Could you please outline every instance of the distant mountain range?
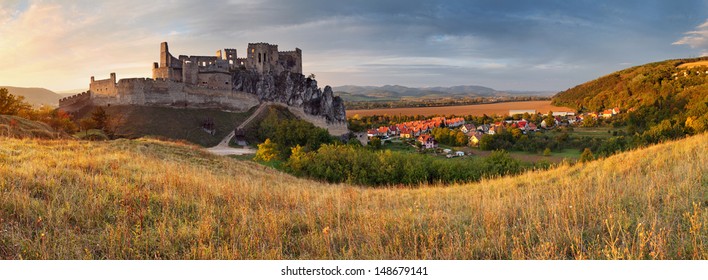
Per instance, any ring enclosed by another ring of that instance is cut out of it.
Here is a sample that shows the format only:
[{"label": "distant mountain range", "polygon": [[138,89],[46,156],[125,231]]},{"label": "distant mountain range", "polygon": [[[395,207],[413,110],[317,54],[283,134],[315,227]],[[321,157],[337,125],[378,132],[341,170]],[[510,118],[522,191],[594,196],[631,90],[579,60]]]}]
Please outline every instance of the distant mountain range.
[{"label": "distant mountain range", "polygon": [[469,97],[535,96],[551,96],[556,93],[552,91],[502,91],[487,87],[475,85],[466,85],[446,87],[425,87],[419,88],[396,85],[374,86],[366,86],[347,85],[343,86],[333,87],[333,91],[340,96],[346,101],[376,101],[399,100],[403,98],[435,98],[450,97],[454,98]]},{"label": "distant mountain range", "polygon": [[0,86],[0,88],[7,88],[9,93],[16,96],[24,96],[26,102],[27,102],[34,106],[47,105],[54,106],[58,106],[58,100],[64,96],[62,96],[50,90],[43,88],[29,88],[6,86]]},{"label": "distant mountain range", "polygon": [[[399,100],[409,98],[420,98],[425,99],[475,97],[498,97],[521,96],[552,96],[556,92],[548,91],[502,91],[487,87],[474,85],[468,85],[445,87],[425,87],[419,88],[396,85],[374,86],[366,86],[347,85],[343,86],[333,87],[334,94],[340,96],[346,101],[382,101]],[[7,88],[12,95],[24,96],[26,101],[34,106],[38,106],[44,104],[52,106],[58,106],[58,99],[85,91],[85,89],[68,90],[64,91],[56,92],[43,88],[28,88],[8,86],[0,86],[0,88]]]},{"label": "distant mountain range", "polygon": [[0,88],[7,88],[9,93],[16,96],[24,96],[26,102],[27,102],[34,106],[47,105],[56,107],[59,103],[59,99],[69,96],[74,95],[78,93],[86,91],[86,89],[67,90],[58,92],[56,92],[43,88],[28,88],[22,87],[4,86],[0,86]]}]

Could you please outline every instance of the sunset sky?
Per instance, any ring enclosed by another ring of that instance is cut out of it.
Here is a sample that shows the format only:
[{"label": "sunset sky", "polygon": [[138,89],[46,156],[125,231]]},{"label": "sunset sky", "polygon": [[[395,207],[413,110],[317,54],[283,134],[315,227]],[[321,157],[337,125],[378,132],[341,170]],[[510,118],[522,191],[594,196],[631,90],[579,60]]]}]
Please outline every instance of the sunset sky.
[{"label": "sunset sky", "polygon": [[242,57],[248,42],[267,42],[279,45],[280,50],[303,49],[303,72],[316,74],[320,85],[375,85],[396,84],[410,86],[482,85],[502,90],[561,90],[623,68],[660,60],[708,55],[708,1],[346,1],[311,0],[307,1],[167,1],[62,1],[16,1],[0,0],[0,86],[44,87],[56,91],[87,88],[90,76],[105,80],[111,72],[116,72],[118,78],[151,77],[151,63],[158,60],[160,42],[168,41],[173,55],[213,55],[217,49],[236,48]]}]

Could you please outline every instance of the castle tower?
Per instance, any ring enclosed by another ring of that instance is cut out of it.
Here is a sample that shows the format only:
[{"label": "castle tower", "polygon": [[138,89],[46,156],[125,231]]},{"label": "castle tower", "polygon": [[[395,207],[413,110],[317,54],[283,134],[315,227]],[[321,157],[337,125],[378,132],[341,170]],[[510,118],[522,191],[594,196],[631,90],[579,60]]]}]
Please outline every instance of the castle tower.
[{"label": "castle tower", "polygon": [[225,58],[223,59],[227,60],[230,68],[231,69],[237,68],[239,66],[237,60],[237,53],[236,49],[226,49],[224,50],[225,54]]},{"label": "castle tower", "polygon": [[160,48],[160,67],[169,67],[171,62],[170,59],[170,55],[167,42],[162,42]]},{"label": "castle tower", "polygon": [[261,74],[277,70],[276,66],[278,65],[279,58],[278,47],[277,45],[273,45],[266,43],[249,43],[247,50],[247,63],[246,67],[249,69],[253,69],[257,70]]},{"label": "castle tower", "polygon": [[160,46],[160,60],[159,65],[157,62],[153,63],[152,76],[153,79],[165,79],[175,81],[182,81],[182,62],[170,54],[167,42],[162,42]]}]

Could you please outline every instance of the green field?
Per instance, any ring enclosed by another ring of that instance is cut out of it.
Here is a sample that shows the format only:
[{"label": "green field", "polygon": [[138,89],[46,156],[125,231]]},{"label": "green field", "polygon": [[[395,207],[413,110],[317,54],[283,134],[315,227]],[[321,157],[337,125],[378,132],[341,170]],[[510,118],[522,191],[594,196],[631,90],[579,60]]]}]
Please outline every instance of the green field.
[{"label": "green field", "polygon": [[621,131],[626,131],[626,127],[621,127],[617,128],[613,127],[574,127],[572,132],[570,132],[570,135],[578,137],[585,137],[602,138],[608,138],[613,136],[611,132],[617,131],[618,133]]}]

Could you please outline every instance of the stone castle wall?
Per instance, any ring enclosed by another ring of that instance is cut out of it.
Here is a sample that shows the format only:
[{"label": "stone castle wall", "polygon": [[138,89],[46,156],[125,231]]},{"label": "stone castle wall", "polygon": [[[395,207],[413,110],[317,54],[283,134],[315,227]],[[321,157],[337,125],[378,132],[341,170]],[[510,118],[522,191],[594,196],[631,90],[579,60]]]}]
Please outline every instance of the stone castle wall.
[{"label": "stone castle wall", "polygon": [[84,92],[82,93],[59,99],[59,105],[62,110],[69,112],[77,111],[87,105],[91,104],[91,92]]},{"label": "stone castle wall", "polygon": [[92,104],[97,106],[126,105],[162,106],[171,107],[202,108],[214,108],[237,111],[245,111],[254,106],[258,105],[259,101],[257,97],[247,93],[241,92],[235,92],[230,89],[222,89],[203,87],[188,86],[183,83],[175,82],[164,79],[130,78],[132,79],[122,79],[116,84],[117,94],[113,96],[98,94],[94,94],[92,98]]}]

